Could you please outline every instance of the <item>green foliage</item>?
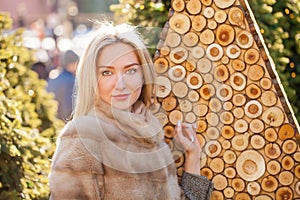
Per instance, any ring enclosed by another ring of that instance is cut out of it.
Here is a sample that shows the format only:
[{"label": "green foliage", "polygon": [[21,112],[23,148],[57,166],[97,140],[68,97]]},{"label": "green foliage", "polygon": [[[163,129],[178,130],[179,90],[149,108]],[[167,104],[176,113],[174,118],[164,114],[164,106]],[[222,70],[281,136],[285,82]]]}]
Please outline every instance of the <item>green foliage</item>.
[{"label": "green foliage", "polygon": [[[297,100],[300,98],[300,25],[300,1],[292,0],[248,0],[255,17],[260,28],[266,44],[275,63],[277,71],[290,101],[298,121],[300,121],[300,101]],[[123,21],[129,22],[135,25],[162,27],[168,18],[168,11],[172,0],[163,0],[162,3],[157,4],[150,0],[143,1],[139,0],[119,0],[119,4],[111,6],[112,10],[118,18],[116,18],[116,21],[120,22],[119,18]],[[154,43],[158,41],[158,34],[151,34],[144,34],[147,40],[148,37]],[[161,9],[154,9],[158,7]]]},{"label": "green foliage", "polygon": [[22,46],[22,34],[23,30],[9,31],[13,22],[7,13],[0,13],[0,151],[0,199],[49,199],[48,176],[51,162],[50,159],[53,154],[55,147],[55,138],[58,128],[62,126],[62,122],[55,118],[57,108],[57,104],[52,95],[45,91],[46,81],[38,79],[38,75],[29,68],[33,62],[33,52]]},{"label": "green foliage", "polygon": [[120,0],[120,3],[111,5],[110,9],[115,13],[116,21],[121,22],[128,22],[136,26],[141,27],[139,31],[145,37],[145,42],[148,46],[150,53],[153,55],[156,49],[156,46],[159,40],[159,35],[161,32],[163,26],[167,20],[168,12],[168,4],[165,4],[169,1],[165,1],[165,3],[155,3],[150,0]]},{"label": "green foliage", "polygon": [[262,1],[258,0],[249,0],[249,3],[255,16],[259,26],[261,28],[261,32],[268,47],[271,55],[275,63],[278,74],[293,108],[298,121],[300,121],[300,103],[298,100],[300,96],[300,47],[299,49],[300,39],[300,2],[293,0],[266,0]]}]

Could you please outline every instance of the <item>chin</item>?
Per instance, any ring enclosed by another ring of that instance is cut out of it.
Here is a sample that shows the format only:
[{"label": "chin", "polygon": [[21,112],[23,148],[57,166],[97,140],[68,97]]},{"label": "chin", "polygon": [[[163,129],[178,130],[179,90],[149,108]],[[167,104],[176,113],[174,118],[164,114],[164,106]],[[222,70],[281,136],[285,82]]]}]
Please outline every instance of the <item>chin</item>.
[{"label": "chin", "polygon": [[116,108],[122,110],[127,110],[131,108],[133,104],[134,103],[130,103],[127,101],[123,101],[125,102],[112,102],[112,104],[111,104],[113,108]]}]

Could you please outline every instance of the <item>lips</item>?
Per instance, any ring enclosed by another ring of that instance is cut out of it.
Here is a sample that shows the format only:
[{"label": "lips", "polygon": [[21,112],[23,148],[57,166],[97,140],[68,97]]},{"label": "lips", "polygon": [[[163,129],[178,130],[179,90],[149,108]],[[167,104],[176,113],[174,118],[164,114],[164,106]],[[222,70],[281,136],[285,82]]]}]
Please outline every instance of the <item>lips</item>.
[{"label": "lips", "polygon": [[125,100],[129,98],[130,94],[118,94],[116,95],[112,95],[113,99],[121,101],[119,100]]}]

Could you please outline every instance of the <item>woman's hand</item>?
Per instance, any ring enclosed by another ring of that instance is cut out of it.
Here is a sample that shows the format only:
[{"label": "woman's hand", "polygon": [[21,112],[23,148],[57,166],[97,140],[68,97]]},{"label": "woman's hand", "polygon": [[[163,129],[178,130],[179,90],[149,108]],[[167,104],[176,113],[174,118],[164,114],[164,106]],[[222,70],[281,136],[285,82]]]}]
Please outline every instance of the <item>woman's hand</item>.
[{"label": "woman's hand", "polygon": [[196,135],[196,130],[195,132],[196,127],[192,124],[182,123],[179,121],[176,126],[174,133],[174,138],[176,143],[180,145],[180,147],[184,150],[185,156],[185,165],[184,167],[186,172],[194,174],[199,174],[200,176],[200,164],[201,148]]}]

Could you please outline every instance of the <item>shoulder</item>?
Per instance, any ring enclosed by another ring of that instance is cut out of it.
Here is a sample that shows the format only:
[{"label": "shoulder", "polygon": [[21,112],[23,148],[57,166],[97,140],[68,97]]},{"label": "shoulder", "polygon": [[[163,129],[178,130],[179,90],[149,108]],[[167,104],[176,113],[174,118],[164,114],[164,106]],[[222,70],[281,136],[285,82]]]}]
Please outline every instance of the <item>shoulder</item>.
[{"label": "shoulder", "polygon": [[[84,128],[87,130],[81,132],[77,128],[91,120],[87,117],[81,117],[72,120],[65,125],[61,132],[59,137],[57,141],[57,146],[56,151],[53,157],[52,169],[54,170],[74,172],[83,172],[102,173],[102,167],[100,162],[99,164],[99,160],[101,160],[101,155],[96,155],[93,149],[98,146],[98,140],[94,140],[89,134],[88,128]],[[90,127],[88,125],[81,127]]]},{"label": "shoulder", "polygon": [[101,130],[100,121],[99,122],[100,119],[93,116],[88,115],[86,116],[81,116],[74,119],[68,122],[61,131],[59,138],[67,138],[71,137],[72,138],[80,136],[81,137],[93,138],[95,135],[97,131]]},{"label": "shoulder", "polygon": [[63,137],[73,137],[77,134],[76,132],[76,128],[74,124],[74,120],[67,122],[66,124],[61,131],[59,136],[60,138]]},{"label": "shoulder", "polygon": [[74,81],[75,80],[75,76],[71,73],[65,70],[57,77],[60,79],[66,82],[67,81]]}]

